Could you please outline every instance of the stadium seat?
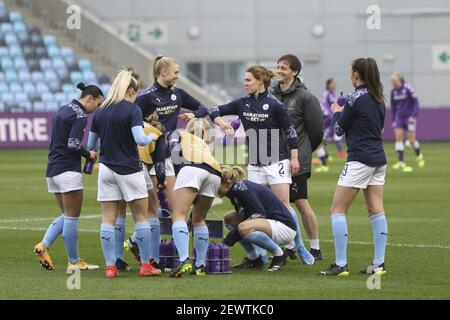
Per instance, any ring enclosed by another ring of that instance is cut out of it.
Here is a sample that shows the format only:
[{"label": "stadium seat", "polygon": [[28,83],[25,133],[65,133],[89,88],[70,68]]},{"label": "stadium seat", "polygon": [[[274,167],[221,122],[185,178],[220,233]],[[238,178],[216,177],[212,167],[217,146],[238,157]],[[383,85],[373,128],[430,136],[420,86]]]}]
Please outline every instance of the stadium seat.
[{"label": "stadium seat", "polygon": [[53,101],[46,103],[46,111],[51,112],[56,112],[60,107],[57,102]]},{"label": "stadium seat", "polygon": [[46,82],[55,81],[59,81],[57,74],[53,70],[49,69],[43,69],[44,74],[44,78]]},{"label": "stadium seat", "polygon": [[5,112],[5,104],[4,103],[0,101],[0,112]]},{"label": "stadium seat", "polygon": [[2,71],[0,71],[0,80],[1,82],[5,82],[6,81],[5,78],[5,73]]},{"label": "stadium seat", "polygon": [[26,70],[21,70],[23,71],[19,71],[18,74],[19,81],[22,82],[31,81],[31,77],[30,73]]},{"label": "stadium seat", "polygon": [[110,88],[110,84],[102,84],[100,87],[105,97],[108,95]]},{"label": "stadium seat", "polygon": [[62,92],[59,92],[54,95],[54,97],[55,101],[60,105],[62,105],[68,102],[70,101],[68,99],[67,101],[67,96],[66,94]]},{"label": "stadium seat", "polygon": [[37,112],[41,112],[46,111],[45,109],[45,105],[44,103],[40,101],[37,101],[33,103],[33,111]]},{"label": "stadium seat", "polygon": [[13,25],[13,29],[16,34],[23,33],[25,32],[27,35],[28,33],[26,26],[23,22],[15,22]]},{"label": "stadium seat", "polygon": [[28,67],[27,63],[24,58],[15,58],[14,61],[14,65],[17,71],[28,71]]},{"label": "stadium seat", "polygon": [[12,58],[23,57],[23,53],[21,47],[18,45],[13,45],[9,47],[9,51],[10,55]]},{"label": "stadium seat", "polygon": [[8,57],[3,57],[5,58],[1,58],[1,68],[6,71],[11,70],[15,70],[14,64],[12,59]]},{"label": "stadium seat", "polygon": [[39,62],[40,67],[42,71],[53,70],[54,68],[51,60],[49,59],[41,59]]},{"label": "stadium seat", "polygon": [[76,91],[76,87],[71,84],[64,84],[62,88],[64,93],[69,94],[75,93]]},{"label": "stadium seat", "polygon": [[23,82],[23,92],[27,93],[29,96],[33,95],[36,91],[34,84],[31,82]]},{"label": "stadium seat", "polygon": [[7,46],[18,45],[19,45],[19,41],[16,35],[14,34],[5,34],[5,42]]},{"label": "stadium seat", "polygon": [[21,22],[23,21],[22,14],[19,12],[15,11],[11,11],[9,14],[9,18],[12,23]]},{"label": "stadium seat", "polygon": [[32,43],[35,47],[42,46],[44,46],[43,39],[42,41],[42,36],[39,34],[35,34],[35,33],[30,35],[30,39]]},{"label": "stadium seat", "polygon": [[3,35],[12,34],[14,32],[13,27],[14,26],[10,23],[2,23],[0,26],[0,31],[1,31]]},{"label": "stadium seat", "polygon": [[41,99],[44,103],[56,101],[54,99],[54,95],[50,92],[45,92],[41,94]]},{"label": "stadium seat", "polygon": [[49,58],[48,52],[45,46],[39,46],[35,48],[35,55],[36,59],[45,59]]},{"label": "stadium seat", "polygon": [[70,73],[70,81],[75,85],[76,85],[80,82],[83,81],[83,76],[81,72],[75,71]]},{"label": "stadium seat", "polygon": [[87,84],[94,84],[98,83],[97,77],[95,73],[96,72],[90,71],[84,71],[83,74],[83,81]]},{"label": "stadium seat", "polygon": [[22,88],[21,84],[17,83],[11,83],[9,87],[9,92],[14,93],[19,93],[23,91]]},{"label": "stadium seat", "polygon": [[19,92],[15,93],[15,101],[18,103],[24,102],[28,102],[29,101],[28,96],[26,93],[22,92]]},{"label": "stadium seat", "polygon": [[80,59],[78,62],[79,69],[83,72],[86,71],[91,71],[93,70],[92,65],[90,60],[86,59]]},{"label": "stadium seat", "polygon": [[47,83],[49,87],[51,92],[55,93],[61,91],[61,85],[59,79],[55,79],[57,80],[53,80]]},{"label": "stadium seat", "polygon": [[47,52],[49,57],[52,58],[59,58],[60,56],[60,51],[58,47],[54,46],[51,46],[47,47]]},{"label": "stadium seat", "polygon": [[39,71],[41,70],[39,65],[39,61],[36,59],[27,59],[29,71],[31,72],[35,71]]},{"label": "stadium seat", "polygon": [[42,72],[38,71],[33,71],[31,74],[31,78],[32,82],[36,83],[37,82],[41,81],[44,82],[44,74]]},{"label": "stadium seat", "polygon": [[0,82],[0,95],[4,93],[9,92],[9,88],[8,84],[7,84],[4,82]]},{"label": "stadium seat", "polygon": [[51,35],[44,35],[43,38],[44,45],[48,47],[51,46],[58,46],[57,38]]},{"label": "stadium seat", "polygon": [[8,92],[6,93],[1,94],[0,99],[1,99],[0,101],[2,101],[6,103],[13,103],[14,101],[14,95],[12,93]]},{"label": "stadium seat", "polygon": [[29,112],[33,111],[32,107],[32,103],[29,101],[25,101],[21,102],[18,102],[19,108],[23,109],[24,111]]},{"label": "stadium seat", "polygon": [[37,93],[50,92],[50,90],[47,84],[43,82],[40,82],[36,83],[36,91]]},{"label": "stadium seat", "polygon": [[71,57],[75,57],[75,54],[72,48],[66,47],[61,47],[60,49],[61,57],[65,58],[69,56]]},{"label": "stadium seat", "polygon": [[5,81],[9,83],[17,83],[19,81],[17,73],[13,70],[6,70],[5,75]]},{"label": "stadium seat", "polygon": [[30,35],[34,35],[36,34],[40,36],[41,36],[41,31],[38,27],[34,26],[31,26],[29,29],[29,31]]},{"label": "stadium seat", "polygon": [[0,58],[7,57],[9,56],[9,52],[8,47],[0,47]]}]

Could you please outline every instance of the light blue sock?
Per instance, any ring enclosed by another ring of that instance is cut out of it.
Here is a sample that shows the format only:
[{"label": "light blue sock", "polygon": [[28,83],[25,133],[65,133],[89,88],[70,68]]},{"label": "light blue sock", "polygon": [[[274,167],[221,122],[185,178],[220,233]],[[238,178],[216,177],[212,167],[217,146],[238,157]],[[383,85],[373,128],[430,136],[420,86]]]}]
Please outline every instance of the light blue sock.
[{"label": "light blue sock", "polygon": [[150,248],[151,248],[150,254],[151,258],[155,260],[158,264],[160,261],[159,255],[160,235],[160,222],[158,218],[156,217],[150,217],[148,221],[149,221],[151,232]]},{"label": "light blue sock", "polygon": [[348,234],[347,223],[345,214],[335,213],[331,213],[332,226],[332,230],[334,239],[336,262],[336,264],[341,267],[347,265],[347,246]]},{"label": "light blue sock", "polygon": [[46,232],[42,241],[43,244],[49,249],[52,244],[63,231],[64,219],[64,214],[61,214],[60,216],[53,220],[53,221],[48,228]]},{"label": "light blue sock", "polygon": [[115,228],[114,227],[115,233],[115,252],[116,258],[119,258],[124,261],[124,250],[123,245],[125,238],[125,218],[123,217],[118,217],[116,221]]},{"label": "light blue sock", "polygon": [[207,226],[196,226],[193,228],[194,234],[194,245],[196,253],[196,260],[195,265],[196,267],[200,267],[201,265],[206,266],[206,258],[208,249],[209,231]]},{"label": "light blue sock", "polygon": [[138,245],[140,251],[141,263],[149,263],[150,261],[150,254],[151,230],[150,225],[148,221],[137,223],[136,222],[136,226],[135,233],[136,233],[135,238]]},{"label": "light blue sock", "polygon": [[78,250],[78,232],[77,228],[79,219],[78,217],[71,217],[65,216],[64,219],[63,233],[62,233],[66,250],[67,255],[70,263],[76,263],[80,260]]},{"label": "light blue sock", "polygon": [[[247,240],[244,239],[244,238],[239,241],[239,242],[246,252],[249,257],[251,255],[253,258],[254,256],[258,257],[258,255],[256,252],[256,246],[255,246],[250,242]],[[230,231],[231,231],[237,228],[237,227],[231,224],[226,224],[225,227]]]},{"label": "light blue sock", "polygon": [[115,252],[114,225],[106,224],[101,224],[100,231],[100,236],[103,253],[105,259],[106,265],[107,266],[115,266],[116,258]]},{"label": "light blue sock", "polygon": [[172,234],[178,253],[180,262],[181,262],[185,261],[188,257],[189,243],[189,233],[186,221],[182,220],[179,220],[172,224]]},{"label": "light blue sock", "polygon": [[294,241],[296,248],[304,247],[304,242],[303,244],[301,229],[297,215],[294,209],[292,208],[293,207],[289,208],[289,213],[290,211],[291,215],[295,222],[297,229],[296,235]]},{"label": "light blue sock", "polygon": [[384,212],[376,215],[371,216],[371,220],[372,224],[374,241],[374,257],[373,264],[378,266],[384,263],[385,253],[387,241],[388,231],[387,221]]},{"label": "light blue sock", "polygon": [[277,256],[281,255],[283,252],[281,248],[265,233],[260,231],[254,231],[243,238],[263,248]]}]

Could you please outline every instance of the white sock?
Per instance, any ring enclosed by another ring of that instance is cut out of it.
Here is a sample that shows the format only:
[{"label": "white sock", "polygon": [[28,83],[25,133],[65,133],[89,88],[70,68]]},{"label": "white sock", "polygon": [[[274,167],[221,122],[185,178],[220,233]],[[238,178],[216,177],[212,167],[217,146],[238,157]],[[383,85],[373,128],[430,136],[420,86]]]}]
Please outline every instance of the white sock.
[{"label": "white sock", "polygon": [[310,247],[311,249],[320,250],[319,239],[311,239],[310,242]]}]

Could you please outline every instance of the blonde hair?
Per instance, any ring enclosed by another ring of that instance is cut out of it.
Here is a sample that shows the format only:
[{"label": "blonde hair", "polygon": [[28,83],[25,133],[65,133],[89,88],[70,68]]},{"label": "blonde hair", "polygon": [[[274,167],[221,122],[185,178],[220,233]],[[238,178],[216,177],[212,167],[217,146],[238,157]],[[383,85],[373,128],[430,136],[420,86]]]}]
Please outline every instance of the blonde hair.
[{"label": "blonde hair", "polygon": [[221,168],[222,178],[222,182],[229,182],[233,184],[237,182],[246,178],[246,174],[244,170],[240,167],[238,166],[234,166],[222,165]]},{"label": "blonde hair", "polygon": [[139,89],[139,83],[132,75],[130,71],[121,70],[117,75],[113,83],[112,84],[107,97],[103,103],[101,107],[106,107],[112,104],[122,101],[125,97],[128,90],[132,89],[136,91]]},{"label": "blonde hair", "polygon": [[161,55],[157,55],[154,61],[152,70],[153,74],[153,78],[154,82],[156,82],[158,77],[160,74],[162,69],[167,68],[174,64],[180,65],[179,64],[175,59]]},{"label": "blonde hair", "polygon": [[193,118],[188,122],[186,126],[186,130],[187,132],[200,138],[206,142],[208,144],[209,144],[215,141],[215,137],[212,133],[212,127],[210,123],[206,120],[203,118]]}]

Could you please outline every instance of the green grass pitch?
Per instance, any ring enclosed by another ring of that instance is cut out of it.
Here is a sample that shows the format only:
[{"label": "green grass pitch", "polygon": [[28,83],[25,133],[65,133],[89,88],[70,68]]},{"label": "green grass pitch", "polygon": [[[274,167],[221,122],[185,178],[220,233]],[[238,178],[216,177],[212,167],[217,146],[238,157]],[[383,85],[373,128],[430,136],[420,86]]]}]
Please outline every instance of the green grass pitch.
[{"label": "green grass pitch", "polygon": [[[169,278],[167,274],[151,278],[139,278],[137,264],[129,253],[124,254],[134,270],[112,281],[105,279],[103,269],[81,273],[81,290],[69,290],[65,284],[69,276],[65,273],[66,259],[62,238],[58,239],[50,250],[57,269],[54,273],[42,269],[32,251],[33,246],[42,239],[44,231],[58,212],[53,196],[46,191],[45,174],[47,150],[0,150],[0,299],[217,299],[450,299],[450,293],[450,206],[450,144],[438,143],[423,143],[423,151],[427,162],[424,169],[418,169],[414,162],[413,150],[406,149],[406,159],[414,167],[414,172],[409,174],[388,170],[385,188],[385,207],[388,221],[389,233],[386,263],[388,273],[381,278],[380,289],[369,290],[366,285],[367,277],[358,275],[356,271],[370,263],[373,253],[371,225],[366,212],[362,195],[358,196],[348,215],[349,237],[348,257],[351,275],[347,278],[321,278],[315,274],[329,265],[334,258],[330,221],[328,213],[337,179],[344,163],[343,159],[335,159],[328,174],[314,174],[309,183],[309,194],[310,202],[318,217],[322,251],[325,259],[313,266],[302,265],[298,260],[290,262],[276,274],[255,270],[236,271],[229,275],[208,275],[204,277],[185,276],[180,279]],[[81,257],[92,263],[104,265],[98,231],[100,224],[100,207],[96,200],[97,175],[85,177],[85,194],[80,223],[79,244]],[[232,206],[226,199],[222,204],[213,207],[207,219],[218,219]],[[229,250],[234,264],[245,255],[238,245]],[[396,161],[392,144],[385,144],[390,164]],[[129,236],[133,229],[131,218],[127,218],[127,232]],[[328,146],[331,153],[335,153],[335,146]]]}]

